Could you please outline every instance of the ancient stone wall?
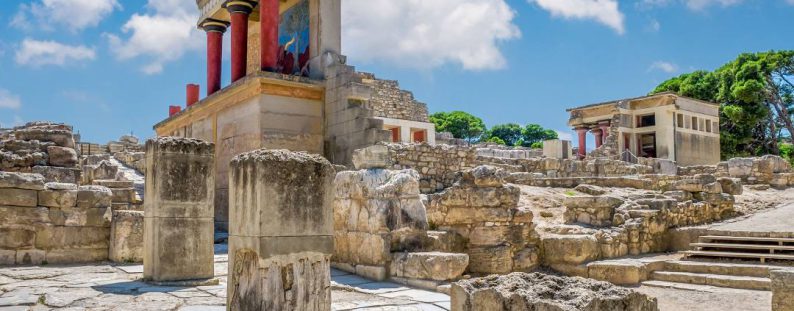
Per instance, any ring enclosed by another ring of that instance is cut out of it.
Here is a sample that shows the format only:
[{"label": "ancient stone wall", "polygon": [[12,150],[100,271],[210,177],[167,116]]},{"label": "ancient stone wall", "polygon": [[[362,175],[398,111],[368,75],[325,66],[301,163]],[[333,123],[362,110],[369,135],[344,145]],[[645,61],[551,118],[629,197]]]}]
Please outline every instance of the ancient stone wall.
[{"label": "ancient stone wall", "polygon": [[373,111],[375,116],[380,117],[423,122],[429,122],[428,110],[426,104],[416,101],[412,93],[401,89],[400,88],[398,81],[377,79],[372,73],[358,73],[363,84],[371,87],[372,91],[371,96],[367,102],[367,107]]},{"label": "ancient stone wall", "polygon": [[443,239],[452,245],[443,248],[455,248],[456,241],[462,240],[463,252],[469,254],[469,266],[467,271],[478,274],[505,273],[516,271],[530,271],[537,266],[539,253],[535,246],[537,239],[532,223],[533,213],[527,208],[518,206],[520,191],[517,187],[505,184],[503,179],[507,172],[494,167],[481,166],[464,172],[461,181],[454,186],[446,189],[440,193],[428,195],[427,215],[431,228],[448,232],[453,235]]},{"label": "ancient stone wall", "polygon": [[45,183],[44,177],[38,174],[4,172],[0,171],[0,264],[23,264],[70,263],[99,261],[108,259],[109,236],[110,234],[112,193],[108,188],[100,186],[79,186],[75,184],[59,183]]},{"label": "ancient stone wall", "polygon": [[728,177],[741,179],[746,184],[756,185],[759,184],[766,184],[779,189],[784,189],[790,187],[794,187],[794,171],[789,163],[784,159],[778,156],[768,155],[767,156],[751,158],[734,158],[713,166],[697,166],[679,167],[679,175],[686,176],[691,176],[699,174],[710,174],[719,177]]},{"label": "ancient stone wall", "polygon": [[78,161],[78,154],[76,150],[71,126],[63,124],[47,122],[31,122],[10,130],[0,139],[0,170],[5,171],[30,172],[42,174],[47,182],[80,183],[80,172],[77,167]]},{"label": "ancient stone wall", "polygon": [[129,152],[125,151],[123,152],[118,152],[113,155],[114,159],[115,158],[125,165],[134,169],[141,174],[145,174],[145,152]]},{"label": "ancient stone wall", "polygon": [[422,193],[433,193],[452,186],[459,177],[461,171],[477,166],[476,148],[459,146],[419,144],[388,144],[389,168],[398,170],[410,168],[420,172],[420,189]]},{"label": "ancient stone wall", "polygon": [[787,311],[794,310],[794,270],[777,269],[770,271],[770,276],[772,283],[772,311]]}]

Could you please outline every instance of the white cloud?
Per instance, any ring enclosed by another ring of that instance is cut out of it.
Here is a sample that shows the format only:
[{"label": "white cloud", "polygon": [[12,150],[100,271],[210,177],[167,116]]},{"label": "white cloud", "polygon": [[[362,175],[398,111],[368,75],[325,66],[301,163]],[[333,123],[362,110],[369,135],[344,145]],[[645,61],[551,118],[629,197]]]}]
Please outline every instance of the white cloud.
[{"label": "white cloud", "polygon": [[13,109],[19,109],[21,106],[21,101],[20,97],[9,92],[8,90],[0,88],[0,108]]},{"label": "white cloud", "polygon": [[649,67],[649,71],[656,70],[658,70],[667,73],[673,73],[677,71],[679,69],[677,65],[673,63],[662,61],[656,61]]},{"label": "white cloud", "polygon": [[565,140],[572,141],[573,139],[573,135],[570,131],[566,131],[556,130],[557,135],[558,133],[558,138],[561,140]]},{"label": "white cloud", "polygon": [[690,9],[695,10],[701,10],[707,7],[715,5],[719,5],[725,7],[735,5],[744,1],[742,0],[686,0],[687,5]]},{"label": "white cloud", "polygon": [[96,56],[94,49],[82,45],[72,46],[52,41],[39,41],[31,39],[24,39],[20,48],[17,50],[15,59],[17,64],[38,67],[45,65],[54,65],[61,66],[85,60],[93,60]]},{"label": "white cloud", "polygon": [[562,17],[568,19],[588,19],[596,21],[610,27],[620,34],[625,33],[625,17],[619,8],[618,0],[527,0],[531,3],[533,2],[545,10],[549,11],[553,16]]},{"label": "white cloud", "polygon": [[794,5],[794,0],[786,0],[787,3],[791,5]]},{"label": "white cloud", "polygon": [[449,63],[460,64],[465,70],[490,70],[504,68],[507,62],[499,48],[500,43],[521,37],[520,29],[512,22],[517,13],[503,0],[345,0],[343,4],[342,14],[343,52],[356,61],[388,61],[405,67],[422,68],[433,68]]},{"label": "white cloud", "polygon": [[105,34],[111,49],[117,58],[121,60],[127,60],[140,57],[147,58],[147,63],[140,69],[147,74],[156,74],[162,72],[164,64],[180,59],[186,52],[200,50],[204,47],[206,40],[202,32],[196,29],[195,23],[198,17],[194,0],[149,0],[147,6],[150,11],[146,14],[135,14],[123,25],[121,32],[129,35],[126,39],[114,34]]},{"label": "white cloud", "polygon": [[64,26],[71,31],[76,32],[91,27],[95,27],[115,10],[122,8],[116,0],[39,0],[34,1],[29,4],[21,4],[17,13],[11,20],[11,25],[20,29],[30,29],[36,26],[44,30],[52,31],[56,29],[55,25]]},{"label": "white cloud", "polygon": [[656,32],[660,31],[661,27],[661,25],[659,21],[655,19],[652,19],[649,24],[648,27],[651,31]]}]

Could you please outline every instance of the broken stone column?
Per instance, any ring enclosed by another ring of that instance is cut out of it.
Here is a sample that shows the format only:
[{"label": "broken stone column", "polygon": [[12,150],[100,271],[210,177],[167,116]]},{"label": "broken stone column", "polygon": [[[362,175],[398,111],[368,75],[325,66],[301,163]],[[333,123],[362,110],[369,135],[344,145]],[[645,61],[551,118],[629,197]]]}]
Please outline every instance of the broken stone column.
[{"label": "broken stone column", "polygon": [[144,215],[144,277],[147,281],[156,282],[194,281],[200,282],[214,277],[213,213],[214,191],[214,144],[199,140],[170,137],[159,137],[146,142],[146,173]]},{"label": "broken stone column", "polygon": [[333,251],[333,213],[332,209],[334,170],[331,164],[321,156],[278,150],[258,150],[237,156],[232,161],[230,167],[229,209],[230,221],[227,310],[330,310],[331,303],[330,278],[330,258]]}]

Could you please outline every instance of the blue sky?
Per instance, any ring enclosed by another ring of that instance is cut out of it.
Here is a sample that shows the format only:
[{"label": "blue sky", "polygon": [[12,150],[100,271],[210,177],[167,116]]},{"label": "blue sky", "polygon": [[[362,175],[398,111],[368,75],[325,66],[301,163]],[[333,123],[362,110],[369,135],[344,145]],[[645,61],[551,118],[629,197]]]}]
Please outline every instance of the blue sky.
[{"label": "blue sky", "polygon": [[[434,111],[465,110],[483,118],[489,126],[504,122],[536,123],[568,134],[566,108],[606,100],[642,95],[669,77],[698,69],[713,69],[734,58],[738,53],[794,48],[790,30],[794,28],[794,0],[433,0],[344,0],[343,52],[349,63],[384,78],[397,80]],[[88,141],[107,142],[131,131],[144,138],[153,135],[152,126],[166,117],[168,104],[184,104],[184,84],[200,82],[204,94],[205,69],[204,34],[193,28],[196,13],[194,0],[3,0],[0,4],[0,126],[35,120],[51,120],[71,123]],[[228,58],[224,68],[224,85],[229,84]]]}]

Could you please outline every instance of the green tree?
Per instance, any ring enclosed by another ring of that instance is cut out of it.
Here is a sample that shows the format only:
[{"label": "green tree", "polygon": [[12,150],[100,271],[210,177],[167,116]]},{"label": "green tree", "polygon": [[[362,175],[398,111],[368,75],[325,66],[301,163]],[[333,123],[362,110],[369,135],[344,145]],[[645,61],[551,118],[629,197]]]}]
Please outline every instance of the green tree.
[{"label": "green tree", "polygon": [[486,142],[491,143],[493,143],[501,145],[506,145],[506,142],[500,138],[498,137],[489,137],[486,141]]},{"label": "green tree", "polygon": [[467,140],[470,143],[478,141],[486,130],[486,126],[482,119],[462,111],[454,111],[450,112],[441,112],[435,113],[430,116],[430,121],[434,123],[437,132],[450,132],[455,138]]},{"label": "green tree", "polygon": [[545,140],[558,139],[558,135],[556,131],[548,129],[546,129],[539,125],[535,124],[527,124],[522,130],[522,145],[526,147],[531,147],[537,143],[545,141]]},{"label": "green tree", "polygon": [[721,138],[722,156],[726,158],[741,156],[759,155],[769,153],[780,154],[779,143],[781,136],[792,136],[794,132],[794,122],[791,117],[794,112],[794,78],[794,51],[772,51],[759,53],[747,53],[739,55],[736,59],[712,72],[697,71],[679,76],[664,82],[651,92],[652,94],[669,91],[685,96],[720,104],[721,124]]},{"label": "green tree", "polygon": [[523,136],[523,130],[521,126],[517,124],[513,123],[508,123],[506,124],[501,124],[493,126],[488,132],[488,137],[490,138],[495,137],[499,138],[503,141],[509,146],[515,146],[522,140]]}]

